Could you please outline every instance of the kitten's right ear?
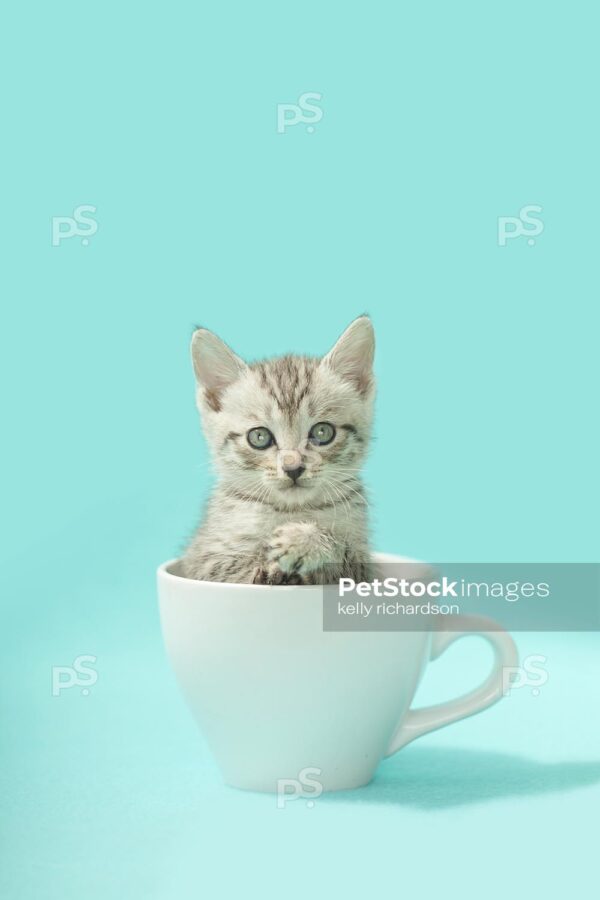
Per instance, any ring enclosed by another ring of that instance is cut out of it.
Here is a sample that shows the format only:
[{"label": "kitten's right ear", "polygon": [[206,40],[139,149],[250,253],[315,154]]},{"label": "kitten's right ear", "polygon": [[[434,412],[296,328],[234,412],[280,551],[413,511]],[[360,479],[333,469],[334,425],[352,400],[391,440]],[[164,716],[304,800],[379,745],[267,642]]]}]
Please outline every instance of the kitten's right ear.
[{"label": "kitten's right ear", "polygon": [[204,396],[207,403],[217,413],[221,408],[221,393],[247,369],[246,363],[239,357],[218,337],[208,329],[198,328],[193,335],[191,345],[192,360],[195,374],[198,385],[204,389]]}]

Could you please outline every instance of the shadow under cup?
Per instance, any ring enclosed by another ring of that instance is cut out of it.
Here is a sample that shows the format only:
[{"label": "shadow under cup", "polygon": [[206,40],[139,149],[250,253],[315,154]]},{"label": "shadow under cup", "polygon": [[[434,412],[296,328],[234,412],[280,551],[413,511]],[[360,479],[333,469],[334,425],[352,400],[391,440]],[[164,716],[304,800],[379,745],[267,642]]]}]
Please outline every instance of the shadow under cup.
[{"label": "shadow under cup", "polygon": [[[421,735],[486,707],[502,696],[501,667],[517,663],[514,643],[504,631],[485,631],[486,620],[465,622],[466,630],[450,633],[424,631],[323,631],[323,586],[270,586],[203,582],[182,578],[180,564],[176,559],[158,567],[158,588],[162,631],[169,659],[184,695],[228,784],[240,788],[281,793],[291,787],[297,794],[310,784],[313,797],[323,790],[347,790],[369,783],[380,760]],[[426,664],[460,636],[475,629],[493,645],[496,658],[493,672],[483,685],[462,698],[422,710],[409,709]],[[413,577],[425,578],[432,570],[424,564],[391,555],[375,554],[375,565],[397,563],[414,567]]]}]

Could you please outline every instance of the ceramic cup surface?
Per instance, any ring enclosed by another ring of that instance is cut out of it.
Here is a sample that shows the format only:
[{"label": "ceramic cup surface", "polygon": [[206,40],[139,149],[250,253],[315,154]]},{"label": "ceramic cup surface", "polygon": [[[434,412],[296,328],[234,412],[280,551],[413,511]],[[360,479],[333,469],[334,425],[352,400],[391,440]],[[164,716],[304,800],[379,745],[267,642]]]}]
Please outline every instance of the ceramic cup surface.
[{"label": "ceramic cup surface", "polygon": [[[182,578],[176,559],[158,567],[158,587],[162,630],[167,652],[181,688],[228,785],[260,791],[279,791],[283,780],[301,780],[306,769],[324,790],[350,789],[369,783],[379,762],[419,736],[485,709],[503,696],[503,667],[517,665],[517,650],[507,632],[489,630],[489,619],[460,616],[460,631],[323,632],[323,588],[319,586],[265,586],[203,582]],[[435,706],[412,710],[411,703],[425,667],[456,640],[475,631],[491,643],[495,656],[492,672],[484,683],[465,696]],[[427,566],[392,555],[374,554],[375,564],[411,563],[418,578]]]}]

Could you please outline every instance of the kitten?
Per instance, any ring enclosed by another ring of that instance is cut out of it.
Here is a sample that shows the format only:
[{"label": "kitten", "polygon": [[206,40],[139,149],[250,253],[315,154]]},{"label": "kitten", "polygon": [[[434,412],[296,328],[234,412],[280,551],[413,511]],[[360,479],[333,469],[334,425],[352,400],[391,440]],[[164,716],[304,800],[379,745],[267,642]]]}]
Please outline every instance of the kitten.
[{"label": "kitten", "polygon": [[373,374],[374,334],[370,320],[365,315],[352,322],[324,359],[289,355],[248,365],[213,333],[200,327],[193,335],[191,351],[197,386],[197,403],[218,475],[218,485],[209,502],[204,520],[183,556],[183,574],[192,579],[226,582],[273,584],[312,584],[335,583],[341,576],[367,581],[369,570],[366,498],[359,473],[369,442],[375,387]]}]

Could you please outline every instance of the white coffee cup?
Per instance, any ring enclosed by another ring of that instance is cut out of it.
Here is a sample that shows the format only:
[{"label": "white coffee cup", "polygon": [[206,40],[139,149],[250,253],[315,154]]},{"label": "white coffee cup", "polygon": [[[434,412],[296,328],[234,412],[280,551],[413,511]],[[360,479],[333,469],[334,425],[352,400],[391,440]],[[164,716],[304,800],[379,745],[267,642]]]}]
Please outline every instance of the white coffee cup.
[{"label": "white coffee cup", "polygon": [[[158,585],[162,629],[167,651],[179,684],[228,785],[259,791],[281,791],[281,784],[302,782],[305,771],[324,790],[351,789],[369,783],[381,759],[391,755],[416,738],[485,709],[503,696],[503,669],[517,665],[517,650],[511,637],[502,630],[490,630],[490,619],[468,616],[453,616],[455,631],[323,632],[323,587],[313,586],[272,586],[202,582],[181,577],[177,559],[158,567]],[[437,705],[414,710],[409,708],[426,665],[459,638],[474,632],[488,640],[496,655],[491,673],[482,685],[462,697]],[[391,555],[375,554],[375,563],[409,563],[424,572],[424,564]]]}]

